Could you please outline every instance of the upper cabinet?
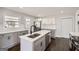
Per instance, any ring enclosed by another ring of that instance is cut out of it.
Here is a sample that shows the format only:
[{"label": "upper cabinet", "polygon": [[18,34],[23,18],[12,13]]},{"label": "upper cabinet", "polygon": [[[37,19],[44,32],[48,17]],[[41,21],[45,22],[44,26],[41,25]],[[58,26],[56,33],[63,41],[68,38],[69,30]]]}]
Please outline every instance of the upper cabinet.
[{"label": "upper cabinet", "polygon": [[42,20],[42,24],[55,24],[55,18],[43,18]]},{"label": "upper cabinet", "polygon": [[52,29],[56,28],[56,24],[55,19],[54,17],[44,17],[46,18],[41,18],[42,24],[42,29]]}]

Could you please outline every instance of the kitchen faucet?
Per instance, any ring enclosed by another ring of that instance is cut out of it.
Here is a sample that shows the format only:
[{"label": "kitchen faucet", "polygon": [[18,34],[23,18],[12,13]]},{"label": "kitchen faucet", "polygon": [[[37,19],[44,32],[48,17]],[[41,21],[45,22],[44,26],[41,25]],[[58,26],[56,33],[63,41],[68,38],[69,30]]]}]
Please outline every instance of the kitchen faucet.
[{"label": "kitchen faucet", "polygon": [[[33,31],[35,32],[37,28],[35,25],[35,22],[34,22],[34,25],[33,25],[30,27],[30,34],[32,34],[33,33]],[[34,29],[32,30],[32,28]],[[34,27],[34,28],[33,27]]]},{"label": "kitchen faucet", "polygon": [[30,28],[30,34],[32,34],[32,27],[34,26],[33,24]]},{"label": "kitchen faucet", "polygon": [[[35,25],[35,21],[32,26],[30,28],[30,34],[32,34],[34,32],[41,30],[41,21],[40,24],[40,28]],[[32,28],[33,28],[33,29],[32,30]]]}]

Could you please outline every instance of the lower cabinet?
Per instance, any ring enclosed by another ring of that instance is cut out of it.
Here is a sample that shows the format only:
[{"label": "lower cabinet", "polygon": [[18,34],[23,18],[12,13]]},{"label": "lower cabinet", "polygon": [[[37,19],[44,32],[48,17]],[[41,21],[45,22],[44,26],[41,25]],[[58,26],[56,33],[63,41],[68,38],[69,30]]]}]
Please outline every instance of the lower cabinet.
[{"label": "lower cabinet", "polygon": [[12,36],[12,34],[5,34],[3,35],[2,44],[2,48],[10,48],[10,45],[12,45],[12,39],[13,41]]},{"label": "lower cabinet", "polygon": [[47,33],[46,35],[40,38],[36,41],[34,43],[34,51],[44,51],[48,46],[51,41],[51,39],[50,34],[52,33]]},{"label": "lower cabinet", "polygon": [[45,49],[45,36],[42,37],[38,39],[38,40],[34,42],[34,51],[44,51]]},{"label": "lower cabinet", "polygon": [[20,43],[20,38],[19,37],[20,35],[24,35],[28,33],[29,32],[25,30],[25,31],[14,32],[12,33],[8,33],[0,35],[0,50],[8,50],[8,48],[10,48],[14,46],[19,43]]},{"label": "lower cabinet", "polygon": [[0,38],[0,43],[1,41],[0,45],[0,49],[7,49],[12,47],[16,44],[19,43],[19,39],[17,33],[9,33],[7,34],[1,35]]}]

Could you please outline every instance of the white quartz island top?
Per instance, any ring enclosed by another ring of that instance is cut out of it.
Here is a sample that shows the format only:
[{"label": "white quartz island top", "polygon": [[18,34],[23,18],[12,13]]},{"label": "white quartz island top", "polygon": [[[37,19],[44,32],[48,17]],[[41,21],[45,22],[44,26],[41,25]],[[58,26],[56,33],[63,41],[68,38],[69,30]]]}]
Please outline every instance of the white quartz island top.
[{"label": "white quartz island top", "polygon": [[[41,31],[34,32],[34,33],[21,36],[19,37],[22,39],[29,40],[27,41],[33,42],[44,36],[46,36],[44,35],[51,32],[48,30],[39,30]],[[30,38],[27,36],[34,34],[36,33],[40,34],[40,35],[34,38]]]},{"label": "white quartz island top", "polygon": [[79,32],[70,32],[70,35],[75,36],[79,36]]}]

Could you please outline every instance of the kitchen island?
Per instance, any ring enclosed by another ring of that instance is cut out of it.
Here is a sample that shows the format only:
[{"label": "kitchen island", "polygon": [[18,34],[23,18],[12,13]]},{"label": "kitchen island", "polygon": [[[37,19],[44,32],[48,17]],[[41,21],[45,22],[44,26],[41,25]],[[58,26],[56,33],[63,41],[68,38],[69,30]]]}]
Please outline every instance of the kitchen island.
[{"label": "kitchen island", "polygon": [[21,43],[20,47],[21,51],[44,51],[47,47],[50,42],[51,42],[50,31],[48,30],[39,30],[41,31],[34,32],[34,33],[21,36],[20,37],[20,45]]}]

